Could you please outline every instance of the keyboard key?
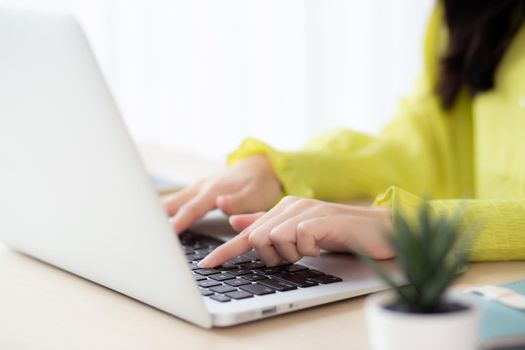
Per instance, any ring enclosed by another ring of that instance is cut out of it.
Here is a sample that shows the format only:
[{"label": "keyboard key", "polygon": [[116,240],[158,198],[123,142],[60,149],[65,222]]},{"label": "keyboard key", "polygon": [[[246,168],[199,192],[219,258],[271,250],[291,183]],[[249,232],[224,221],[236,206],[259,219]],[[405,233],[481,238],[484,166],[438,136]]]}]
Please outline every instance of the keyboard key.
[{"label": "keyboard key", "polygon": [[288,282],[282,281],[275,279],[268,279],[258,282],[258,283],[279,291],[287,291],[292,290],[298,288],[296,286]]},{"label": "keyboard key", "polygon": [[251,269],[249,270],[258,269],[266,266],[263,263],[259,262],[248,262],[250,263],[245,263],[240,265],[242,268]]},{"label": "keyboard key", "polygon": [[285,291],[314,286],[321,284],[333,283],[341,281],[337,276],[326,275],[322,272],[310,269],[300,264],[293,264],[283,260],[279,265],[272,267],[266,266],[258,257],[256,252],[252,250],[226,262],[221,266],[214,269],[203,269],[198,267],[197,263],[223,242],[208,236],[187,231],[178,237],[183,244],[183,249],[187,259],[189,268],[194,272],[193,277],[201,288],[200,293],[219,302],[228,302],[234,299],[240,299],[249,298],[254,295],[262,295]]},{"label": "keyboard key", "polygon": [[195,274],[193,276],[196,281],[202,281],[207,279],[207,277]]},{"label": "keyboard key", "polygon": [[194,270],[194,272],[200,275],[207,276],[209,276],[215,274],[221,273],[222,272],[214,269],[196,269],[198,270]]},{"label": "keyboard key", "polygon": [[251,282],[245,279],[241,278],[235,278],[237,279],[233,279],[225,281],[225,283],[231,286],[237,287],[240,286],[248,284],[252,283]]},{"label": "keyboard key", "polygon": [[221,285],[211,288],[210,289],[210,290],[216,293],[220,293],[222,294],[236,291],[237,289],[227,285]]},{"label": "keyboard key", "polygon": [[223,281],[235,278],[235,276],[231,274],[224,272],[223,273],[217,274],[216,274],[209,276],[210,278],[215,280],[218,281]]},{"label": "keyboard key", "polygon": [[187,254],[192,254],[194,253],[194,249],[191,247],[187,246],[183,246],[183,249],[185,253],[185,254],[189,255]]},{"label": "keyboard key", "polygon": [[214,238],[200,234],[195,233],[193,232],[187,231],[178,236],[183,246],[188,247],[188,252],[190,247],[195,250],[204,249],[212,249],[222,244],[223,242]]},{"label": "keyboard key", "polygon": [[247,257],[242,256],[238,256],[238,257],[232,259],[228,261],[227,262],[235,264],[241,264],[251,262],[251,259]]},{"label": "keyboard key", "polygon": [[293,265],[288,265],[281,268],[285,271],[292,272],[296,272],[306,270],[308,270],[309,269],[305,266],[298,264],[291,264]]},{"label": "keyboard key", "polygon": [[189,265],[190,269],[194,271],[195,270],[200,269],[200,268],[197,264],[196,262],[189,262]]},{"label": "keyboard key", "polygon": [[238,265],[228,262],[225,263],[219,267],[215,268],[218,270],[227,270],[238,269],[239,267]]},{"label": "keyboard key", "polygon": [[208,255],[206,254],[208,253],[196,253],[192,254],[186,255],[187,260],[190,261],[197,261],[201,260]]},{"label": "keyboard key", "polygon": [[192,246],[195,240],[191,235],[185,232],[179,235],[179,239],[182,245],[185,246]]},{"label": "keyboard key", "polygon": [[310,287],[313,286],[317,285],[317,283],[313,281],[305,279],[304,277],[299,276],[290,274],[286,272],[282,272],[271,276],[273,277],[271,278],[276,278],[289,282],[302,288]]},{"label": "keyboard key", "polygon": [[239,291],[227,293],[226,296],[233,299],[244,299],[249,298],[254,296],[250,293],[240,290]]},{"label": "keyboard key", "polygon": [[213,248],[209,247],[205,247],[207,248],[201,248],[197,250],[194,251],[195,254],[204,255],[204,256],[208,254],[212,251],[213,251]]},{"label": "keyboard key", "polygon": [[201,289],[200,292],[201,290],[201,295],[204,296],[209,296],[214,294],[214,292],[212,292],[206,289]]},{"label": "keyboard key", "polygon": [[236,276],[241,276],[253,273],[251,271],[246,269],[240,268],[241,269],[233,270],[229,270],[228,273],[229,273]]},{"label": "keyboard key", "polygon": [[342,281],[342,279],[338,277],[331,275],[321,275],[323,276],[319,276],[311,278],[311,280],[322,284],[326,284],[338,282]]},{"label": "keyboard key", "polygon": [[252,249],[253,250],[251,250],[247,252],[242,254],[242,256],[249,258],[252,260],[258,260],[259,258],[256,251]]},{"label": "keyboard key", "polygon": [[209,297],[212,299],[221,302],[229,302],[231,299],[228,297],[224,295],[220,294],[215,294]]},{"label": "keyboard key", "polygon": [[259,272],[265,275],[272,275],[281,272],[281,268],[279,267],[263,267],[265,268],[258,269],[258,273]]},{"label": "keyboard key", "polygon": [[242,277],[252,282],[257,281],[269,278],[265,276],[260,274],[247,274],[249,275],[245,275]]},{"label": "keyboard key", "polygon": [[268,294],[275,293],[275,290],[266,286],[265,286],[258,284],[252,284],[248,285],[240,286],[240,290],[241,289],[252,294],[259,295],[264,295]]},{"label": "keyboard key", "polygon": [[310,278],[323,275],[325,274],[321,272],[316,270],[310,269],[311,270],[300,271],[295,274],[305,278]]},{"label": "keyboard key", "polygon": [[199,282],[198,281],[198,285],[203,288],[208,288],[217,286],[222,284],[221,283],[213,280],[207,280]]}]

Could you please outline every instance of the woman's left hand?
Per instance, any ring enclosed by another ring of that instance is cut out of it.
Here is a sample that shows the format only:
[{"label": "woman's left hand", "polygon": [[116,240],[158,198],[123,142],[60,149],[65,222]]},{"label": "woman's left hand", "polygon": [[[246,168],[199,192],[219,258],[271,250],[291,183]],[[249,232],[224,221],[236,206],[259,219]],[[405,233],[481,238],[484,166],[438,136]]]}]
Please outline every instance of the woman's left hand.
[{"label": "woman's left hand", "polygon": [[361,207],[325,202],[317,200],[286,196],[276,206],[266,213],[261,213],[237,215],[230,217],[230,222],[235,229],[242,232],[231,240],[218,247],[199,263],[199,267],[208,268],[218,266],[231,259],[253,248],[257,251],[260,258],[269,266],[274,266],[285,260],[289,262],[294,262],[305,256],[319,256],[321,249],[339,252],[346,252],[357,251],[376,259],[387,259],[393,257],[393,253],[385,239],[384,235],[392,230],[391,217],[391,209],[387,207]]}]

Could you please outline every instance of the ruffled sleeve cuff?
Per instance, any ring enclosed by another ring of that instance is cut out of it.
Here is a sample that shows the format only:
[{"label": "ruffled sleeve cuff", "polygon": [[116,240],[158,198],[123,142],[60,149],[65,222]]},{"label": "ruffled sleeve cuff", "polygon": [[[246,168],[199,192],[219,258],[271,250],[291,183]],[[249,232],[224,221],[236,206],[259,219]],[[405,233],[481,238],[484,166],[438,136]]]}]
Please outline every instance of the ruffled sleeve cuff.
[{"label": "ruffled sleeve cuff", "polygon": [[416,196],[409,192],[400,188],[395,186],[391,186],[383,193],[377,196],[372,206],[390,206],[393,213],[401,211],[401,213],[408,215],[413,215],[423,200],[420,197]]},{"label": "ruffled sleeve cuff", "polygon": [[294,167],[294,163],[301,163],[297,158],[301,158],[300,152],[281,152],[276,150],[270,146],[258,140],[251,138],[247,138],[242,143],[239,148],[229,154],[227,161],[229,166],[240,160],[247,158],[254,155],[262,154],[267,156],[277,177],[281,184],[283,189],[283,195],[294,195],[307,198],[314,198],[314,192],[312,188],[302,181],[301,168]]}]

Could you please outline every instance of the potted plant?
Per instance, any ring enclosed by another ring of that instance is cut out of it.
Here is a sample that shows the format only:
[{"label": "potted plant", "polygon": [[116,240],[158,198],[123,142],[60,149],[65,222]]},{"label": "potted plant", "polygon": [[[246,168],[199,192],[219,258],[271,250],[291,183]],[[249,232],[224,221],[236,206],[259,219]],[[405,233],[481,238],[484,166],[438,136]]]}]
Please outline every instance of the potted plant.
[{"label": "potted plant", "polygon": [[[393,230],[386,238],[394,252],[407,284],[402,286],[397,285],[378,264],[369,258],[361,256],[383,280],[390,286],[391,290],[369,296],[366,301],[366,309],[369,334],[373,349],[378,350],[430,350],[434,349],[447,350],[462,350],[477,349],[479,326],[479,308],[472,300],[465,296],[449,292],[450,283],[466,268],[469,244],[473,235],[462,231],[462,214],[458,213],[452,217],[439,216],[434,218],[427,202],[423,201],[417,211],[417,216],[411,221],[399,212],[394,215]],[[471,234],[476,231],[471,228]]]}]

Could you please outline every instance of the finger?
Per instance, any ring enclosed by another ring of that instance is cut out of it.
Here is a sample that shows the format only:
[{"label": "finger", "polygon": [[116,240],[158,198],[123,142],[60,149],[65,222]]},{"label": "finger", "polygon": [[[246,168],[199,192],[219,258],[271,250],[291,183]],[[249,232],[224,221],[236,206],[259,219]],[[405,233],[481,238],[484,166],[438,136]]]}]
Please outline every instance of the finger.
[{"label": "finger", "polygon": [[297,226],[297,249],[300,254],[311,256],[320,256],[320,248],[317,242],[324,239],[329,233],[331,229],[330,227],[331,223],[328,216],[324,217],[317,217],[302,221]]},{"label": "finger", "polygon": [[209,192],[201,192],[194,197],[179,209],[175,215],[171,220],[172,226],[177,234],[181,233],[185,230],[194,222],[199,219],[211,210],[215,208],[214,194]]},{"label": "finger", "polygon": [[378,223],[378,219],[371,217],[352,217],[352,225],[348,225],[348,216],[336,215],[333,220],[334,226],[334,239],[330,237],[331,241],[340,241],[342,246],[349,250],[363,254],[375,259],[389,259],[394,256],[393,252],[388,242],[384,236],[384,227]]},{"label": "finger", "polygon": [[217,197],[216,202],[217,207],[227,215],[239,214],[241,213],[250,212],[249,208],[252,201],[250,201],[250,195],[252,191],[249,187],[246,187],[241,190],[237,192],[229,194],[222,195]]},{"label": "finger", "polygon": [[271,230],[283,222],[296,215],[303,212],[305,208],[310,204],[306,201],[301,201],[296,198],[291,198],[285,197],[279,204],[257,220],[244,231],[249,237],[251,244],[263,261],[269,266],[275,265],[279,263],[284,259],[274,245],[270,236]]},{"label": "finger", "polygon": [[247,234],[240,234],[235,237],[229,241],[221,245],[214,250],[198,263],[199,267],[205,268],[209,268],[213,267],[218,266],[231,259],[238,256],[252,248],[249,241]]},{"label": "finger", "polygon": [[248,236],[250,244],[256,251],[260,259],[268,266],[274,266],[280,263],[283,259],[278,253],[274,246],[273,246],[268,234],[263,234],[253,233]]},{"label": "finger", "polygon": [[255,249],[260,259],[268,266],[272,266],[279,263],[283,260],[272,245],[267,234],[255,234],[251,231],[251,227],[258,225],[260,221],[265,221],[266,217],[270,216],[271,212],[265,213],[255,220],[252,225],[249,226],[244,230],[239,235],[248,237],[248,241],[251,247]]},{"label": "finger", "polygon": [[315,238],[311,236],[305,236],[305,231],[300,233],[298,228],[301,223],[316,218],[322,217],[326,215],[326,211],[331,209],[327,206],[321,206],[315,205],[309,208],[300,208],[297,215],[290,217],[290,213],[283,213],[284,221],[270,230],[270,237],[279,254],[291,262],[295,262],[305,255],[312,256],[319,256],[320,250],[316,243]]},{"label": "finger", "polygon": [[245,229],[252,224],[263,215],[266,213],[264,212],[257,212],[259,213],[246,214],[234,215],[229,218],[230,225],[237,231],[239,232]]},{"label": "finger", "polygon": [[285,212],[289,211],[292,206],[301,200],[297,197],[287,196],[282,199],[278,204],[269,211],[259,218],[253,222],[253,224],[246,228],[246,234],[250,235],[253,232],[261,227],[261,226],[266,225],[266,227],[272,223],[273,218]]},{"label": "finger", "polygon": [[297,243],[298,239],[297,234],[297,227],[299,223],[305,220],[306,215],[308,218],[308,214],[303,214],[288,219],[279,224],[271,229],[269,236],[273,245],[279,254],[286,260],[290,262],[296,262],[304,255],[311,255],[309,254],[302,254],[297,248]]},{"label": "finger", "polygon": [[164,208],[166,212],[169,216],[173,216],[179,209],[179,208],[190,200],[196,191],[194,187],[190,186],[180,190],[174,193],[162,197],[162,201]]},{"label": "finger", "polygon": [[386,259],[392,257],[392,253],[387,243],[382,236],[382,230],[377,224],[377,220],[372,218],[359,216],[341,215],[332,215],[308,220],[298,225],[298,240],[302,245],[298,245],[299,250],[306,250],[322,248],[332,251],[357,251],[376,259]]}]

